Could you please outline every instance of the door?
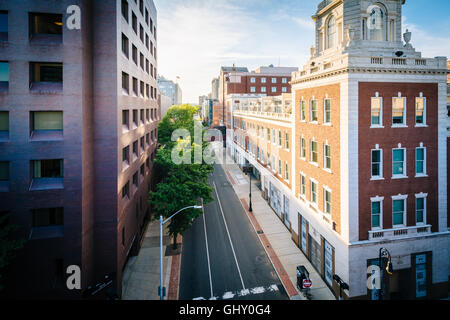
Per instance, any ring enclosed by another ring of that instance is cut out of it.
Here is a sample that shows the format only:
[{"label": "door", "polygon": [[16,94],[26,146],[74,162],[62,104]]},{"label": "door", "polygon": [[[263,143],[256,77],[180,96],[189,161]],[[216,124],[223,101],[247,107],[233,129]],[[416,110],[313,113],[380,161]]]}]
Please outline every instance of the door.
[{"label": "door", "polygon": [[301,216],[301,247],[302,251],[306,254],[307,250],[307,227],[308,221],[307,223],[306,219]]},{"label": "door", "polygon": [[422,298],[427,296],[427,269],[426,265],[427,261],[426,258],[426,254],[421,254],[416,256],[416,276],[415,274],[416,282],[416,298]]},{"label": "door", "polygon": [[290,230],[291,225],[289,217],[289,198],[284,195],[283,194],[284,202],[284,223]]},{"label": "door", "polygon": [[332,286],[332,282],[333,270],[332,271],[333,265],[333,248],[325,239],[324,241],[324,269],[325,279],[327,283],[331,286]]}]

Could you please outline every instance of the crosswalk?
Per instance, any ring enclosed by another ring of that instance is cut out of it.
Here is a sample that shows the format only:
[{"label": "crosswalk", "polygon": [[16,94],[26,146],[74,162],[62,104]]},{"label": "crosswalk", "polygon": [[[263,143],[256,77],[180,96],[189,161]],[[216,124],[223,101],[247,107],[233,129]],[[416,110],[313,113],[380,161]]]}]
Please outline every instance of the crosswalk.
[{"label": "crosswalk", "polygon": [[195,300],[228,300],[242,297],[250,295],[255,295],[262,294],[268,292],[274,292],[279,291],[279,289],[277,285],[273,284],[274,285],[257,287],[249,289],[245,289],[234,291],[229,291],[222,294],[223,295],[215,296],[211,297],[207,299],[203,297],[199,297],[192,299]]}]

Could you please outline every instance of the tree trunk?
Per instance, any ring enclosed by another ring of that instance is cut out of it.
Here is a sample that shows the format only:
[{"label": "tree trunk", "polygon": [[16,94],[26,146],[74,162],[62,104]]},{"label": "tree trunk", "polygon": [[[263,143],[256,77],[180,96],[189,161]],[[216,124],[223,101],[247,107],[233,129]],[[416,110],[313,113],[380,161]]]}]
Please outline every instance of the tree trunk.
[{"label": "tree trunk", "polygon": [[177,234],[174,234],[173,241],[173,250],[176,250],[177,248]]}]

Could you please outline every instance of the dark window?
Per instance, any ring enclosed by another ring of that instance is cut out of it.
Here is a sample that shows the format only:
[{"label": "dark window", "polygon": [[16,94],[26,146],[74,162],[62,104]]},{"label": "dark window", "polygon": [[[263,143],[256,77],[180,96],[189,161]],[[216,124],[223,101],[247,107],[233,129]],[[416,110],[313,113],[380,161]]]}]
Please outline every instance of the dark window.
[{"label": "dark window", "polygon": [[133,124],[136,126],[138,126],[138,112],[137,110],[133,110]]},{"label": "dark window", "polygon": [[145,95],[145,90],[144,92],[145,88],[144,83],[142,80],[140,83],[140,94],[143,98]]},{"label": "dark window", "polygon": [[148,169],[150,165],[150,160],[148,157],[146,160],[146,165]]},{"label": "dark window", "polygon": [[148,50],[149,48],[149,38],[148,34],[145,34],[145,44],[147,48]]},{"label": "dark window", "polygon": [[140,146],[142,151],[144,151],[145,150],[144,137],[141,137],[140,140]]},{"label": "dark window", "polygon": [[138,155],[138,142],[137,139],[134,143],[133,141],[133,154],[136,158]]},{"label": "dark window", "polygon": [[133,82],[132,80],[133,86],[133,92],[137,97],[138,93],[138,79],[133,77]]},{"label": "dark window", "polygon": [[128,146],[124,148],[123,147],[122,154],[122,161],[127,164],[129,164],[129,146]]},{"label": "dark window", "polygon": [[31,113],[31,128],[33,132],[38,131],[63,131],[63,112],[59,111],[36,111]]},{"label": "dark window", "polygon": [[132,47],[132,58],[135,64],[138,65],[138,58],[137,49],[133,44]]},{"label": "dark window", "polygon": [[150,139],[149,141],[150,137],[149,133],[147,133],[146,136],[146,144],[149,145],[150,143]]},{"label": "dark window", "polygon": [[147,9],[145,9],[145,19],[147,26],[149,23],[149,13]]},{"label": "dark window", "polygon": [[140,168],[140,173],[143,177],[145,174],[145,167],[143,163]]},{"label": "dark window", "polygon": [[122,230],[122,245],[125,246],[125,227],[123,227]]},{"label": "dark window", "polygon": [[122,113],[122,124],[124,128],[128,129],[130,128],[129,125],[129,111],[127,110],[123,110]]},{"label": "dark window", "polygon": [[146,97],[149,98],[150,92],[149,93],[150,89],[150,88],[148,84],[146,84]]},{"label": "dark window", "polygon": [[122,0],[122,5],[121,7],[122,15],[128,23],[129,16],[128,3],[128,1],[127,0]]},{"label": "dark window", "polygon": [[147,58],[146,61],[146,66],[145,66],[147,74],[149,74],[149,62]]},{"label": "dark window", "polygon": [[143,71],[144,69],[144,56],[141,52],[140,55],[140,66],[142,69]]},{"label": "dark window", "polygon": [[153,43],[154,42],[150,41],[150,52],[153,57]]},{"label": "dark window", "polygon": [[142,15],[144,14],[144,11],[143,0],[139,0],[139,9]]},{"label": "dark window", "polygon": [[150,117],[149,115],[150,111],[149,109],[146,109],[146,121],[149,121]]},{"label": "dark window", "polygon": [[136,172],[133,176],[133,185],[136,187],[138,187],[138,173]]},{"label": "dark window", "polygon": [[153,21],[150,17],[150,32],[153,33]]},{"label": "dark window", "polygon": [[122,51],[128,59],[129,55],[129,41],[127,37],[123,34],[122,35]]},{"label": "dark window", "polygon": [[129,182],[127,182],[122,189],[122,198],[129,197]]},{"label": "dark window", "polygon": [[0,41],[8,41],[8,12],[4,11],[0,11]]},{"label": "dark window", "polygon": [[7,181],[9,180],[10,170],[10,166],[9,162],[4,161],[0,161],[0,181]]},{"label": "dark window", "polygon": [[62,226],[64,223],[64,212],[63,208],[59,207],[57,208],[52,208],[36,209],[32,210],[32,226],[35,227],[58,226]]},{"label": "dark window", "polygon": [[132,13],[132,27],[136,35],[137,35],[137,18],[135,14],[134,13],[133,11]]},{"label": "dark window", "polygon": [[154,77],[154,71],[153,73],[154,69],[153,64],[151,64],[150,73],[151,76]]},{"label": "dark window", "polygon": [[63,63],[34,63],[30,63],[31,82],[56,82],[63,83]]},{"label": "dark window", "polygon": [[3,132],[9,132],[9,112],[7,111],[0,111],[0,133]]},{"label": "dark window", "polygon": [[141,109],[140,112],[140,120],[143,125],[144,122],[144,109]]},{"label": "dark window", "polygon": [[32,160],[33,175],[33,179],[46,178],[61,178],[64,176],[63,171],[64,173],[63,159],[54,159],[50,160]]},{"label": "dark window", "polygon": [[7,91],[9,86],[9,63],[7,62],[1,62],[0,60],[0,91]]},{"label": "dark window", "polygon": [[129,91],[129,75],[127,73],[123,72],[122,73],[122,88],[128,95]]},{"label": "dark window", "polygon": [[141,24],[140,27],[140,39],[143,44],[144,42],[144,30]]},{"label": "dark window", "polygon": [[37,35],[57,35],[62,36],[63,19],[61,14],[36,13],[30,13],[29,17],[30,39]]}]

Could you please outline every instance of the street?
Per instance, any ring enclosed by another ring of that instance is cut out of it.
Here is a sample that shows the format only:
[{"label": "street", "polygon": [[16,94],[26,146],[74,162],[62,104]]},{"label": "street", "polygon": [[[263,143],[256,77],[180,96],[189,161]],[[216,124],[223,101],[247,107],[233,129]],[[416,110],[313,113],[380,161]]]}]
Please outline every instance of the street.
[{"label": "street", "polygon": [[267,255],[240,202],[220,165],[215,165],[213,174],[210,179],[210,184],[214,187],[213,193],[214,201],[204,206],[204,214],[197,218],[192,227],[184,234],[181,266],[179,300],[206,299],[266,300],[289,299]]}]

